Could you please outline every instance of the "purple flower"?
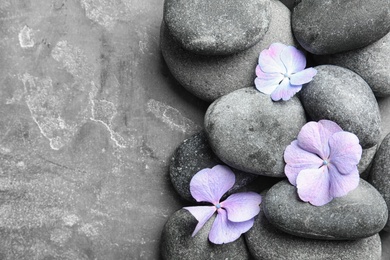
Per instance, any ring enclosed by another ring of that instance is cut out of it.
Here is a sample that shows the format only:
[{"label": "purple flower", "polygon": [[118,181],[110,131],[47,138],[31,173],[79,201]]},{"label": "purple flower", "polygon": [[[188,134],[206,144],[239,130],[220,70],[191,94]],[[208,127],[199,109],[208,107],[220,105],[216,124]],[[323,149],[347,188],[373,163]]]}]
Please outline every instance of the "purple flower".
[{"label": "purple flower", "polygon": [[202,206],[184,207],[199,221],[192,235],[195,236],[196,234],[213,215],[217,211],[217,215],[209,234],[209,240],[215,244],[220,244],[232,242],[239,238],[241,234],[246,232],[253,226],[254,218],[260,211],[261,196],[254,192],[243,192],[230,195],[225,201],[220,202],[221,197],[235,184],[235,175],[227,166],[219,165],[215,165],[212,169],[208,168],[203,169],[194,175],[190,183],[190,191],[193,197],[199,202],[208,202],[214,204],[211,206]]},{"label": "purple flower", "polygon": [[326,204],[334,198],[343,196],[358,186],[360,177],[357,166],[361,157],[362,152],[362,148],[356,135],[342,130],[336,123],[328,120],[321,120],[318,122],[309,122],[303,126],[298,136],[297,140],[293,141],[286,149],[284,155],[284,159],[286,163],[285,172],[291,184],[297,187],[300,199],[318,207]]},{"label": "purple flower", "polygon": [[267,49],[262,51],[259,56],[256,72],[257,77],[255,80],[255,85],[258,90],[266,94],[271,95],[272,100],[277,101],[281,99],[285,100],[289,99],[301,90],[303,84],[310,82],[317,72],[314,68],[305,69],[306,65],[306,59],[304,53],[292,46],[287,46],[281,43],[274,43]]}]

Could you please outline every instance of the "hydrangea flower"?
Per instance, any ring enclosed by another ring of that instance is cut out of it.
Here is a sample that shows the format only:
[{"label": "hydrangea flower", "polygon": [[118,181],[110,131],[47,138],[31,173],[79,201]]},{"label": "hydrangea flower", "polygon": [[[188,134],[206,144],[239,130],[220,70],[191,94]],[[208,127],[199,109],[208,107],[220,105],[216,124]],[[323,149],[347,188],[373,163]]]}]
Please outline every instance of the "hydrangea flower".
[{"label": "hydrangea flower", "polygon": [[283,100],[287,100],[294,96],[297,92],[301,90],[303,84],[310,82],[316,74],[317,70],[313,68],[309,68],[305,69],[306,65],[306,59],[304,53],[293,46],[287,46],[281,43],[274,43],[267,49],[262,51],[259,56],[256,72],[257,77],[255,80],[255,86],[260,92],[271,95],[272,100],[277,101],[281,99]]},{"label": "hydrangea flower", "polygon": [[206,168],[201,170],[194,175],[190,183],[190,191],[192,196],[199,202],[208,202],[213,205],[207,206],[201,206],[183,207],[187,210],[199,221],[192,235],[193,237],[217,211],[217,215],[209,233],[209,240],[215,244],[220,244],[232,242],[239,238],[241,234],[246,232],[253,226],[254,218],[260,211],[261,196],[254,192],[244,192],[232,194],[225,200],[220,202],[221,198],[228,190],[232,188],[235,182],[235,174],[227,166],[217,165],[212,168]]},{"label": "hydrangea flower", "polygon": [[344,131],[335,122],[328,120],[321,120],[318,122],[309,122],[303,126],[297,137],[286,149],[284,155],[284,159],[286,163],[285,172],[290,183],[297,187],[299,198],[316,206],[321,206],[326,204],[334,198],[343,196],[358,186],[360,178],[357,166],[361,158],[362,150],[357,136],[349,132]]}]

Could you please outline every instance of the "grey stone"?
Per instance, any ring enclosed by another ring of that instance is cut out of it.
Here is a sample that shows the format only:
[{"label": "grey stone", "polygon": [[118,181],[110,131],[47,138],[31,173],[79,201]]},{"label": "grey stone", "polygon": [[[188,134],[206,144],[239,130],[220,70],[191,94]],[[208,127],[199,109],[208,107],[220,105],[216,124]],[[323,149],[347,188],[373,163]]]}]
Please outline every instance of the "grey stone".
[{"label": "grey stone", "polygon": [[390,32],[376,42],[362,48],[355,50],[332,55],[315,56],[316,61],[322,64],[332,64],[344,67],[349,69],[360,75],[369,85],[377,97],[384,97],[390,95],[390,64],[389,60],[390,46]]},{"label": "grey stone", "polygon": [[174,0],[165,0],[163,18],[166,25],[171,34],[182,46],[186,50],[200,54],[211,55],[226,55],[231,54],[245,50],[257,43],[263,37],[267,31],[269,26],[271,15],[270,4],[270,0],[249,0],[245,1],[229,0],[222,0],[218,1],[210,0],[196,1]]},{"label": "grey stone", "polygon": [[378,40],[388,33],[390,29],[390,0],[368,0],[364,1],[358,0],[341,1],[337,0],[328,0],[324,1],[312,0],[302,0],[293,8],[292,21],[292,26],[294,34],[299,43],[308,51],[315,54],[333,54],[345,51],[348,51],[366,46]]},{"label": "grey stone", "polygon": [[[211,168],[218,164],[224,164],[213,152],[208,142],[205,132],[203,131],[183,141],[183,142],[176,150],[172,158],[170,166],[170,179],[176,191],[185,199],[191,201],[195,201],[190,192],[190,181],[195,174],[202,169],[207,168]],[[235,173],[236,181],[234,185],[226,194],[227,195],[235,192],[255,179],[259,176],[244,172],[231,168],[231,170]]]},{"label": "grey stone", "polygon": [[271,0],[271,6],[272,16],[268,32],[265,35],[257,44],[245,51],[233,55],[223,56],[212,56],[198,55],[183,49],[180,45],[168,31],[163,23],[161,27],[160,43],[163,56],[171,72],[181,85],[197,97],[210,102],[239,88],[252,86],[255,78],[255,69],[258,61],[258,57],[261,51],[268,48],[273,42],[280,42],[289,45],[296,45],[294,39],[291,29],[291,12],[280,2],[276,0]]},{"label": "grey stone", "polygon": [[286,102],[275,102],[271,100],[270,96],[262,93],[251,87],[237,90],[222,97],[210,105],[205,116],[205,128],[209,141],[211,147],[218,157],[227,164],[235,168],[252,173],[274,177],[284,177],[284,161],[283,156],[285,148],[296,138],[301,128],[306,122],[305,113],[301,104],[298,98],[294,97]]},{"label": "grey stone", "polygon": [[331,260],[381,260],[381,242],[378,233],[370,237],[356,240],[348,240],[340,241],[322,240],[302,238],[288,234],[274,227],[266,218],[262,211],[255,220],[254,226],[245,234],[248,248],[255,260]]},{"label": "grey stone", "polygon": [[333,121],[340,125],[343,130],[351,132],[357,135],[363,148],[369,148],[377,144],[380,138],[380,131],[381,119],[378,104],[372,91],[366,82],[357,74],[347,69],[338,66],[330,65],[322,65],[315,67],[318,72],[314,79],[303,87],[300,93],[300,97],[303,105],[310,118],[316,121],[323,119],[328,119]]},{"label": "grey stone", "polygon": [[173,214],[168,220],[163,229],[161,240],[160,249],[163,260],[207,260],[212,259],[217,260],[221,259],[242,260],[250,259],[250,256],[245,243],[244,237],[242,236],[237,240],[228,244],[218,245],[209,242],[208,238],[208,234],[215,217],[212,217],[198,233],[193,237],[191,236],[198,221],[191,215],[191,213],[183,208]]},{"label": "grey stone", "polygon": [[378,147],[378,145],[376,145],[370,148],[364,149],[363,148],[361,159],[359,162],[358,167],[359,173],[361,178],[366,179],[368,176],[372,163],[373,160],[376,153],[376,151]]},{"label": "grey stone", "polygon": [[294,6],[295,2],[295,0],[280,0],[283,4],[291,10]]},{"label": "grey stone", "polygon": [[329,240],[347,240],[363,238],[371,236],[382,230],[386,223],[388,216],[388,210],[385,202],[377,190],[367,182],[360,178],[359,186],[344,196],[335,198],[330,202],[322,206],[314,206],[309,203],[303,201],[298,197],[297,188],[289,183],[287,180],[282,181],[272,187],[263,200],[263,204],[264,212],[268,220],[275,226],[281,230],[290,234],[302,237]]},{"label": "grey stone", "polygon": [[[383,197],[389,209],[390,207],[390,134],[388,134],[383,140],[375,156],[369,177],[369,181],[379,192]],[[390,218],[387,222],[385,229],[390,232]]]}]

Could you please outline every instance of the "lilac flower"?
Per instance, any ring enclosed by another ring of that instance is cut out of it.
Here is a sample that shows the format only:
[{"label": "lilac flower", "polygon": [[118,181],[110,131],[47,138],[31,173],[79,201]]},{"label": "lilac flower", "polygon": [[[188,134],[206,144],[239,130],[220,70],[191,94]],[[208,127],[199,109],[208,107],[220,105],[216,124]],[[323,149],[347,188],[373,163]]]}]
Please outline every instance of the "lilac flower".
[{"label": "lilac flower", "polygon": [[220,244],[232,242],[239,238],[241,234],[246,232],[253,226],[254,218],[260,211],[261,196],[254,192],[243,192],[230,195],[226,200],[220,202],[221,197],[235,184],[235,175],[227,166],[219,165],[215,165],[212,169],[208,168],[203,169],[194,175],[190,183],[190,191],[193,197],[199,202],[210,202],[213,206],[202,206],[184,207],[199,221],[192,235],[195,236],[196,234],[213,215],[217,211],[217,215],[209,234],[209,240],[215,244]]},{"label": "lilac flower", "polygon": [[317,72],[314,68],[305,69],[306,65],[306,59],[304,53],[292,46],[287,46],[281,43],[274,43],[267,49],[262,51],[259,56],[256,72],[257,77],[255,80],[255,85],[258,90],[266,94],[271,95],[272,100],[277,101],[281,99],[285,100],[289,99],[301,90],[303,84],[310,82]]},{"label": "lilac flower", "polygon": [[284,159],[286,163],[285,172],[291,184],[297,187],[300,199],[304,201],[316,206],[321,206],[326,204],[334,198],[343,196],[358,186],[360,177],[357,166],[361,157],[362,152],[362,148],[356,135],[342,130],[336,123],[328,120],[321,120],[318,122],[309,122],[303,126],[298,136],[297,140],[293,141],[286,149],[284,155]]}]

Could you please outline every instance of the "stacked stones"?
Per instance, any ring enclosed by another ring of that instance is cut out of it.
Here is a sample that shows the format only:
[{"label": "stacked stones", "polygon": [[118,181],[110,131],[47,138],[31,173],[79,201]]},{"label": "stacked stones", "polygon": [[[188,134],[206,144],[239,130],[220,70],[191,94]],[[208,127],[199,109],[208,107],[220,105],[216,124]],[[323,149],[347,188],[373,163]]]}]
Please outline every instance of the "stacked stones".
[{"label": "stacked stones", "polygon": [[[197,222],[187,210],[180,210],[170,217],[163,230],[161,252],[164,259],[296,259],[381,259],[381,242],[378,234],[385,226],[390,231],[390,223],[386,224],[390,202],[390,135],[386,137],[377,152],[381,136],[381,118],[376,98],[390,96],[390,64],[388,56],[390,49],[390,0],[345,1],[331,0],[324,1],[312,0],[296,1],[292,12],[278,0],[253,0],[193,1],[165,0],[163,22],[161,28],[161,49],[165,60],[174,77],[188,90],[201,99],[212,102],[205,115],[204,131],[183,142],[173,156],[170,168],[171,180],[179,195],[190,203],[194,203],[189,190],[189,183],[194,174],[204,168],[210,168],[217,164],[228,164],[236,174],[236,184],[227,194],[243,189],[256,178],[272,184],[277,181],[263,196],[262,209],[251,230],[235,242],[223,245],[212,245],[207,238],[213,219],[194,237],[190,237]],[[283,154],[286,147],[294,140],[305,122],[328,119],[337,123],[345,130],[357,135],[363,148],[362,159],[358,166],[362,178],[358,187],[343,197],[337,198],[324,206],[316,207],[299,199],[296,188],[281,178],[285,178]],[[275,42],[294,45],[307,51],[313,58],[318,72],[312,81],[304,86],[298,96],[284,102],[275,102],[254,88],[255,69],[259,53]],[[291,4],[295,1],[282,1]]]}]

